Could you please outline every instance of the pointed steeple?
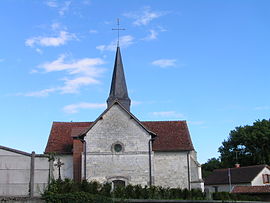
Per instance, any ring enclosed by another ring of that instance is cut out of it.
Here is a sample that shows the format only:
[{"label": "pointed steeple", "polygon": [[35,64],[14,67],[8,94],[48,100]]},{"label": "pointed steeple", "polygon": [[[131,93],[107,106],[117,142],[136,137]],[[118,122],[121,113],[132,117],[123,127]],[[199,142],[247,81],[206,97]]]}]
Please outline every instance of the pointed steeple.
[{"label": "pointed steeple", "polygon": [[117,46],[114,68],[112,79],[110,92],[109,96],[107,100],[107,104],[108,108],[117,98],[118,102],[120,102],[122,106],[126,108],[126,110],[130,111],[130,105],[131,101],[129,97],[128,96],[127,86],[126,84],[124,72],[121,55],[119,46]]}]

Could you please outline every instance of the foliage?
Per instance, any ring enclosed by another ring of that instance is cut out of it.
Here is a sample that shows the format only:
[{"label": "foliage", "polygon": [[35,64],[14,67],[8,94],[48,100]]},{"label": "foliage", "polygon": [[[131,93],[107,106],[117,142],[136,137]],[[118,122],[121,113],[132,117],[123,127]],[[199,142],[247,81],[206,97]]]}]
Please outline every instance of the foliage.
[{"label": "foliage", "polygon": [[222,166],[223,167],[233,167],[236,162],[237,162],[243,166],[251,165],[264,164],[270,164],[270,120],[258,120],[253,123],[250,127],[249,125],[237,127],[231,131],[228,139],[224,141],[219,149]]},{"label": "foliage", "polygon": [[109,198],[102,196],[98,195],[94,195],[86,192],[75,192],[73,193],[67,193],[61,194],[63,193],[58,194],[56,193],[48,195],[43,196],[46,202],[53,203],[112,203],[113,201]]},{"label": "foliage", "polygon": [[72,202],[78,195],[82,195],[77,202],[95,202],[95,198],[102,198],[103,196],[105,203],[109,198],[126,199],[196,199],[200,200],[205,199],[205,194],[199,190],[195,189],[190,190],[177,188],[166,188],[158,186],[150,186],[152,187],[137,185],[128,185],[125,187],[116,187],[112,192],[111,184],[107,183],[105,184],[101,184],[97,182],[92,182],[82,181],[80,184],[68,179],[63,180],[56,180],[51,183],[44,192],[43,197],[47,202]]},{"label": "foliage", "polygon": [[48,160],[49,161],[55,161],[55,156],[56,158],[57,154],[56,152],[49,152],[48,154],[47,152]]},{"label": "foliage", "polygon": [[200,200],[205,199],[205,194],[199,190],[198,189],[194,189],[190,190],[177,188],[166,188],[158,186],[152,186],[150,187],[146,186],[142,187],[141,185],[128,185],[128,186],[120,188],[115,188],[117,189],[112,192],[112,194],[115,198],[132,199],[161,199],[159,200],[166,199],[196,199]]},{"label": "foliage", "polygon": [[110,193],[108,193],[108,189],[109,191],[111,190],[111,186],[105,185],[103,186],[99,183],[94,181],[92,182],[83,181],[79,183],[75,182],[74,181],[69,179],[61,180],[57,179],[59,180],[53,180],[52,183],[49,184],[47,188],[44,192],[44,196],[52,194],[61,194],[79,192],[84,192],[92,194],[101,194],[104,196],[110,196]]},{"label": "foliage", "polygon": [[[110,183],[101,184],[97,182],[90,182],[84,181],[77,183],[68,179],[63,180],[57,180],[52,182],[42,196],[47,202],[54,203],[70,202],[81,203],[85,202],[94,203],[109,203],[113,202],[112,198],[118,199],[118,202],[124,199],[160,199],[158,200],[167,199],[180,199],[199,200],[203,200],[207,198],[204,193],[197,189],[187,190],[189,189],[172,188],[168,188],[157,186],[150,186],[152,187],[137,185],[128,185],[125,187],[117,187],[112,192]],[[216,193],[213,193],[213,200],[247,200],[251,201],[256,200],[260,200],[256,197],[254,197],[243,195],[238,195],[225,192],[220,192]]]},{"label": "foliage", "polygon": [[212,159],[208,159],[208,161],[206,163],[202,164],[202,174],[203,178],[207,177],[209,175],[213,172],[213,170],[221,168],[221,164],[220,159],[214,158],[210,158]]},{"label": "foliage", "polygon": [[244,201],[260,201],[260,198],[259,197],[246,195],[235,194],[227,192],[217,192],[212,194],[213,196],[213,200],[220,200],[224,201],[225,200]]}]

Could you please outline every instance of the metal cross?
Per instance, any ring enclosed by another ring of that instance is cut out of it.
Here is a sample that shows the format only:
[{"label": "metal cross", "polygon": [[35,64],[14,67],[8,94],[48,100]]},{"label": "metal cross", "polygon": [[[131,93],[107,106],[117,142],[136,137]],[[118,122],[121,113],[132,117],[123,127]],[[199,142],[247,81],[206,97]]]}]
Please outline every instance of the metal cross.
[{"label": "metal cross", "polygon": [[125,28],[120,28],[120,21],[118,17],[117,19],[117,28],[113,28],[112,30],[117,30],[118,32],[118,36],[117,47],[119,47],[119,31],[121,30],[125,30]]},{"label": "metal cross", "polygon": [[59,157],[58,160],[56,164],[53,165],[58,167],[58,171],[59,175],[58,179],[61,180],[61,172],[60,171],[61,167],[65,164],[61,162],[60,159]]}]

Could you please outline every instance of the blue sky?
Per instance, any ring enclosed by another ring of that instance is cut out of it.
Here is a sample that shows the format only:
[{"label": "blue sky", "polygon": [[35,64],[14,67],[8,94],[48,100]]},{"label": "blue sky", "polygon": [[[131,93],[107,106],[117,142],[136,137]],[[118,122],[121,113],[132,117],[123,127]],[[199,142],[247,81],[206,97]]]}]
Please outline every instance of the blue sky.
[{"label": "blue sky", "polygon": [[0,101],[1,145],[29,152],[43,153],[53,121],[94,121],[106,107],[105,103],[109,92],[115,53],[117,33],[111,29],[116,27],[116,19],[120,18],[121,26],[127,30],[120,32],[120,44],[130,98],[134,102],[130,111],[142,121],[155,120],[187,120],[194,145],[198,153],[198,158],[201,163],[212,157],[218,157],[218,148],[236,126],[250,124],[258,119],[269,119],[270,101],[269,87],[270,25],[270,2],[250,0],[227,1],[149,0],[132,1],[116,0],[112,1],[98,0],[65,0],[61,1],[47,0],[32,1],[26,0],[1,0],[0,5],[0,23],[1,27],[0,38]]}]

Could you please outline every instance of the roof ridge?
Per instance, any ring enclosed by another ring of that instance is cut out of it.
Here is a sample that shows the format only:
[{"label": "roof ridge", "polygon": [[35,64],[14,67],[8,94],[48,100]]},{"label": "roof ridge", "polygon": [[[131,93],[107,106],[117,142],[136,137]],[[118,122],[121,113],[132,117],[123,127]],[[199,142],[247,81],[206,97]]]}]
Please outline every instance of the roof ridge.
[{"label": "roof ridge", "polygon": [[236,187],[270,187],[270,185],[235,185],[237,186],[233,186]]},{"label": "roof ridge", "polygon": [[143,122],[186,122],[186,120],[168,120],[166,121],[140,121]]},{"label": "roof ridge", "polygon": [[116,104],[117,104],[128,114],[139,124],[140,124],[142,128],[143,128],[152,136],[156,136],[156,133],[155,133],[151,131],[143,125],[141,121],[138,119],[137,119],[135,115],[134,115],[120,103],[118,99],[116,98],[110,105],[107,109],[105,109],[103,113],[102,112],[98,118],[97,116],[97,119],[93,122],[91,124],[88,128],[88,129],[85,130],[85,132],[83,132],[77,137],[82,136],[86,135],[86,134],[103,116],[104,115]]},{"label": "roof ridge", "polygon": [[[65,121],[67,122],[63,121],[53,121],[53,123],[92,123],[95,121]],[[185,120],[172,120],[160,121],[156,120],[158,121],[151,121],[147,120],[149,121],[139,121],[142,122],[165,122],[163,123],[168,122],[188,122]]]},{"label": "roof ridge", "polygon": [[256,165],[246,166],[242,166],[238,168],[234,167],[224,168],[216,169],[213,171],[219,171],[231,169],[231,170],[234,169],[238,169],[249,168],[253,168],[266,167],[269,165],[265,164],[259,164],[261,165]]},{"label": "roof ridge", "polygon": [[53,121],[53,123],[91,123],[95,121],[80,121],[76,122],[70,121],[65,122],[59,121]]}]

